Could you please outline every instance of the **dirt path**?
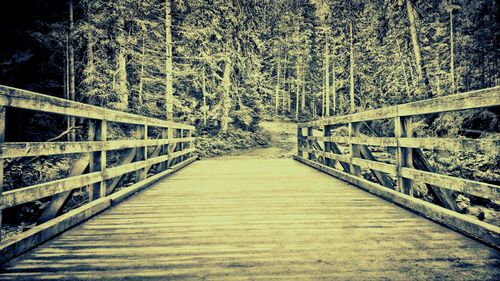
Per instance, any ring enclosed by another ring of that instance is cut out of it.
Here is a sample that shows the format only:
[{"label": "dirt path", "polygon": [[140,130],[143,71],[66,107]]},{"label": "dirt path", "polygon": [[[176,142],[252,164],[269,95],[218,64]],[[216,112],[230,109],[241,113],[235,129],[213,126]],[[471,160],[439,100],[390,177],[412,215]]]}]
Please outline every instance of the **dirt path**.
[{"label": "dirt path", "polygon": [[260,126],[271,134],[271,139],[270,146],[266,148],[257,148],[244,151],[240,151],[229,155],[218,157],[216,158],[233,159],[245,158],[266,159],[289,158],[296,152],[296,125],[295,123],[279,121],[273,121],[271,122],[261,122]]}]

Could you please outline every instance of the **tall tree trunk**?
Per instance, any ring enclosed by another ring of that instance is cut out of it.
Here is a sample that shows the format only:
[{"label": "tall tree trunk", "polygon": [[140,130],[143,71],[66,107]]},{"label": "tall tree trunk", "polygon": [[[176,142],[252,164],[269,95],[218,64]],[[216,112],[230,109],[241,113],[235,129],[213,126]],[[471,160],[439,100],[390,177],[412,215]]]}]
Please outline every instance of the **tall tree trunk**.
[{"label": "tall tree trunk", "polygon": [[207,106],[206,93],[206,77],[205,66],[203,66],[202,81],[202,86],[203,104],[203,123],[205,128],[207,124],[207,116],[208,110]]},{"label": "tall tree trunk", "polygon": [[275,110],[276,114],[278,113],[279,109],[279,97],[280,85],[281,67],[281,55],[280,55],[277,60],[276,65],[277,63],[277,76],[275,94]]},{"label": "tall tree trunk", "polygon": [[125,27],[124,19],[119,19],[117,24],[120,31],[117,37],[118,47],[116,61],[116,77],[117,75],[115,91],[116,92],[118,101],[116,107],[117,109],[124,110],[128,109],[129,91],[128,86],[126,65],[125,38],[125,34],[123,31]]},{"label": "tall tree trunk", "polygon": [[301,70],[302,68],[301,75],[302,73],[301,80],[302,81],[301,84],[302,88],[301,91],[302,95],[301,106],[301,112],[304,113],[305,111],[306,98],[305,95],[306,95],[305,90],[305,70],[303,61],[301,58]]},{"label": "tall tree trunk", "polygon": [[420,46],[417,29],[416,28],[416,12],[414,7],[410,0],[406,0],[406,6],[410,29],[410,35],[414,54],[417,73],[418,83],[424,93],[428,97],[432,97],[432,92],[426,72],[424,66],[423,68],[423,63],[422,59]]},{"label": "tall tree trunk", "polygon": [[353,35],[353,24],[351,20],[350,25],[350,111],[352,114],[355,110],[355,101],[354,76],[354,56]]},{"label": "tall tree trunk", "polygon": [[165,48],[166,56],[166,94],[165,98],[166,112],[166,120],[173,120],[173,74],[172,51],[172,44],[171,21],[171,0],[165,0],[165,24],[166,44]]},{"label": "tall tree trunk", "polygon": [[297,58],[296,65],[296,95],[295,114],[295,118],[297,122],[298,120],[299,109],[300,93],[300,81],[301,77],[300,72],[301,74],[300,66],[301,62],[300,58]]},{"label": "tall tree trunk", "polygon": [[454,40],[453,19],[453,5],[451,0],[450,1],[450,22],[450,73],[452,94],[457,93],[457,88],[455,80],[455,76],[454,55]]},{"label": "tall tree trunk", "polygon": [[[65,59],[66,69],[64,77],[64,95],[65,99],[70,99],[70,76],[69,55],[69,31],[66,35],[66,46]],[[66,118],[67,128],[68,131],[71,127],[71,118],[73,117],[67,116]],[[67,140],[70,141],[72,140],[72,136],[73,135],[69,134],[67,136]]]},{"label": "tall tree trunk", "polygon": [[332,45],[332,76],[332,86],[331,91],[332,89],[333,108],[333,112],[334,116],[336,114],[337,106],[337,102],[336,83],[336,77],[335,58],[334,60],[335,52],[335,47],[336,46]]},{"label": "tall tree trunk", "polygon": [[[69,84],[69,99],[74,101],[76,97],[75,82],[75,73],[74,50],[74,26],[73,9],[74,11],[73,5],[73,1],[71,0],[69,2],[69,14],[70,18],[69,35],[69,79],[70,77]],[[70,117],[70,123],[69,127],[74,129],[76,122],[75,117]],[[70,140],[75,142],[76,137],[75,130],[73,129],[70,134]]]},{"label": "tall tree trunk", "polygon": [[400,63],[401,65],[404,78],[406,92],[408,99],[410,96],[411,92],[408,80],[408,77],[406,72],[406,68],[404,62],[403,57],[400,46],[399,41],[396,40],[396,43],[398,48],[398,52]]},{"label": "tall tree trunk", "polygon": [[329,78],[330,80],[329,67],[329,48],[328,37],[325,32],[325,48],[324,53],[325,81],[325,115],[323,116],[330,116],[330,83]]},{"label": "tall tree trunk", "polygon": [[143,31],[142,36],[141,56],[141,64],[139,80],[138,102],[139,109],[140,108],[143,106],[143,88],[144,70],[144,66],[145,46],[145,36]]},{"label": "tall tree trunk", "polygon": [[283,91],[282,102],[281,106],[282,114],[285,114],[285,107],[287,99],[285,98],[286,92],[287,75],[288,71],[287,62],[288,58],[287,54],[285,54],[285,58],[283,68],[284,66],[283,73]]},{"label": "tall tree trunk", "polygon": [[406,0],[407,15],[408,15],[410,30],[410,34],[413,48],[416,65],[416,68],[419,81],[423,81],[422,61],[421,56],[420,46],[418,38],[418,34],[416,28],[415,10],[411,2],[411,0]]},{"label": "tall tree trunk", "polygon": [[231,82],[230,78],[231,74],[231,59],[227,55],[225,62],[224,70],[223,79],[222,83],[224,88],[222,92],[221,100],[222,104],[221,121],[221,133],[225,133],[227,131],[229,123],[229,116],[231,105],[231,99],[230,94]]}]

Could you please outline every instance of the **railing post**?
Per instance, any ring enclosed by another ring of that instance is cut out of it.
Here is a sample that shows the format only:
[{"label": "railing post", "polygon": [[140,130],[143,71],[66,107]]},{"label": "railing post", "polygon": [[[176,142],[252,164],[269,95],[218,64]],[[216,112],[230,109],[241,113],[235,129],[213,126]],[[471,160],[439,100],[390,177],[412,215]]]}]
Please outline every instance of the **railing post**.
[{"label": "railing post", "polygon": [[[1,108],[0,106],[0,145],[4,143],[5,136],[6,120],[6,107],[2,106]],[[4,173],[4,162],[3,158],[0,158],[0,198],[2,198],[3,189]],[[0,230],[1,230],[2,222],[2,210],[0,206]],[[1,235],[1,231],[0,232],[0,242],[3,239]]]},{"label": "railing post", "polygon": [[[168,134],[169,128],[162,128],[161,133],[161,139],[163,140],[168,139]],[[168,144],[164,144],[163,146],[162,144],[162,150],[160,154],[160,156],[169,154],[168,149],[169,145]],[[161,171],[165,171],[167,168],[167,161],[165,161],[160,163],[160,167]]]},{"label": "railing post", "polygon": [[[186,132],[186,138],[191,138],[192,136],[192,132],[189,128]],[[192,141],[190,140],[189,140],[185,143],[187,143],[187,149],[191,149],[192,145]],[[186,159],[188,159],[192,157],[192,153],[190,152],[186,155]]]},{"label": "railing post", "polygon": [[397,178],[398,190],[408,195],[413,196],[412,180],[402,177],[401,174],[402,168],[405,167],[413,168],[413,149],[409,148],[401,147],[399,140],[401,138],[408,138],[412,137],[412,119],[411,115],[406,117],[395,117],[395,135],[397,142]]},{"label": "railing post", "polygon": [[349,131],[350,141],[349,145],[350,149],[350,170],[352,174],[358,177],[361,176],[361,171],[360,166],[356,165],[353,164],[353,159],[355,158],[359,158],[361,157],[359,145],[352,142],[352,138],[354,137],[358,137],[360,134],[360,123],[358,122],[350,122],[349,125]]},{"label": "railing post", "polygon": [[[313,127],[307,127],[307,136],[308,150],[311,151],[313,148],[314,144],[312,139],[313,135]],[[308,159],[310,160],[314,160],[315,158],[315,154],[310,152],[309,151],[308,155]]]},{"label": "railing post", "polygon": [[[185,148],[186,144],[185,144],[184,140],[181,141],[180,144],[180,151],[183,151]],[[180,136],[178,136],[182,139],[183,139],[184,139],[185,135],[185,131],[184,129],[180,129]],[[180,162],[184,161],[185,157],[185,155],[181,155],[179,158],[179,162]]]},{"label": "railing post", "polygon": [[[168,158],[166,167],[167,169],[171,167],[173,159],[173,157],[171,156],[174,151],[175,153],[175,149],[177,145],[178,144],[170,143],[169,142],[168,149],[168,153],[169,157]],[[168,138],[171,142],[174,138],[176,129],[173,127],[169,127],[168,130]]]},{"label": "railing post", "polygon": [[[138,147],[137,150],[136,161],[142,161],[147,160],[147,146],[141,146],[143,147]],[[138,130],[138,139],[147,140],[148,138],[148,127],[145,123],[144,125],[139,125]],[[148,168],[148,166],[137,171],[136,172],[136,182],[139,182],[147,178]]]},{"label": "railing post", "polygon": [[[323,134],[324,138],[325,136],[324,143],[324,152],[326,153],[330,153],[331,151],[331,143],[328,139],[327,141],[326,138],[331,136],[331,125],[325,125],[324,127]],[[332,162],[330,158],[328,158],[325,154],[324,159],[324,163],[325,165],[330,167]]]},{"label": "railing post", "polygon": [[303,153],[301,149],[301,148],[303,141],[303,134],[302,127],[298,126],[297,127],[297,154],[299,157],[303,157]]},{"label": "railing post", "polygon": [[[88,135],[89,141],[100,141],[105,142],[107,139],[107,121],[103,120],[95,120],[91,119],[89,122],[89,130]],[[89,172],[103,172],[106,168],[106,150],[91,152],[90,155],[89,168]],[[89,188],[89,201],[95,200],[101,197],[106,197],[106,180],[101,181],[93,184]]]}]

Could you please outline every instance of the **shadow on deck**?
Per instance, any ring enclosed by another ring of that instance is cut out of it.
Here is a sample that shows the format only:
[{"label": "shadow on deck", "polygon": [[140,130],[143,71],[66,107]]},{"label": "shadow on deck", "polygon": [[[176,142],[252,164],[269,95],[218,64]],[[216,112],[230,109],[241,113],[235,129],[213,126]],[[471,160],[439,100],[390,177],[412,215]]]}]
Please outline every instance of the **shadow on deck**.
[{"label": "shadow on deck", "polygon": [[332,177],[290,159],[262,160],[241,159],[199,161],[137,195],[61,235],[38,248],[6,264],[0,276],[0,280],[62,280],[268,280],[272,279],[293,280],[330,280],[341,279],[360,280],[388,279],[405,280],[410,279],[493,280],[499,277],[499,252],[491,248]]}]

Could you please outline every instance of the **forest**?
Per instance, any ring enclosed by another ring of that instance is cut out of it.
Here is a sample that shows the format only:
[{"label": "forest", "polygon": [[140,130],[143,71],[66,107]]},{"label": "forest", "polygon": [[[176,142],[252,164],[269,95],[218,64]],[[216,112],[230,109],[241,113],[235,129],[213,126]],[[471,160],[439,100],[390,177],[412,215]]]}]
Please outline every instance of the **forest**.
[{"label": "forest", "polygon": [[[249,0],[63,0],[43,1],[29,0],[2,4],[0,20],[0,84],[6,85],[113,109],[195,125],[197,133],[197,147],[200,157],[212,157],[250,148],[269,145],[269,134],[258,125],[263,121],[278,120],[300,122],[485,88],[500,85],[498,3],[493,0]],[[416,121],[415,134],[454,137],[499,137],[498,112],[490,110],[473,110],[463,113],[451,113],[432,116]],[[18,123],[6,125],[28,127],[30,140],[47,140],[55,137],[77,139],[85,135],[85,126],[77,119],[54,128],[50,117],[18,111],[7,113],[16,116]],[[499,183],[500,159],[498,153],[491,153],[464,164],[449,163],[449,158],[464,159],[463,155],[454,155],[432,162],[437,166],[466,177],[495,183]],[[29,170],[22,179],[8,179],[6,185],[26,184],[38,180],[36,171]],[[64,161],[55,164],[39,163],[36,169],[55,173],[65,169]],[[375,122],[367,128],[374,134],[388,134],[388,124]],[[24,163],[15,162],[6,164],[10,170],[23,169]],[[10,141],[20,141],[24,136],[13,134],[5,136]],[[116,128],[114,134],[126,135],[128,128]]]}]

